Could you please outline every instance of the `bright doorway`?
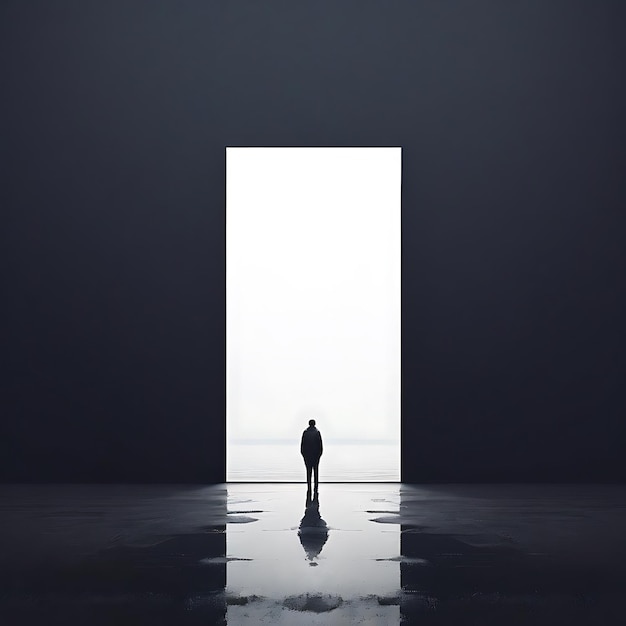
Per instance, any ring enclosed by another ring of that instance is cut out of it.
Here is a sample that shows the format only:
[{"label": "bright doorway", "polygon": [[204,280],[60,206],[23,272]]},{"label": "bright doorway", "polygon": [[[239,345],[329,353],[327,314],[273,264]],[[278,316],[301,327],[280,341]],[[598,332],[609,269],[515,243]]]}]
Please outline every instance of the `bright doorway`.
[{"label": "bright doorway", "polygon": [[315,419],[324,441],[324,453],[320,465],[320,481],[355,482],[400,481],[400,349],[401,237],[401,148],[231,148],[226,148],[226,371],[227,481],[305,481],[304,467],[299,450],[300,436],[310,418]]}]

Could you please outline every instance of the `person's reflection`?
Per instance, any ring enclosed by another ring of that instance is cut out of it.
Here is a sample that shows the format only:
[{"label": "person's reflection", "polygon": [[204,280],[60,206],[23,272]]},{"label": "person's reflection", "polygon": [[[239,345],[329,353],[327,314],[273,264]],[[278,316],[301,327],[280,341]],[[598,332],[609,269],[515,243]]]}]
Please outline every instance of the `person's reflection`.
[{"label": "person's reflection", "polygon": [[328,538],[328,528],[326,523],[321,517],[319,510],[319,498],[317,490],[316,490],[312,499],[310,488],[307,493],[305,513],[300,523],[298,533],[300,540],[311,566],[317,566],[316,560]]}]

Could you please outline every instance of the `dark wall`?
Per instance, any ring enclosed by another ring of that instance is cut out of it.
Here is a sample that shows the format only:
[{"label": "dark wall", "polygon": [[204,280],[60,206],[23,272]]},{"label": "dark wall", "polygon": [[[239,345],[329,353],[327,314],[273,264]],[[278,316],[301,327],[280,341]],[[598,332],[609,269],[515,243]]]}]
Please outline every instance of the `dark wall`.
[{"label": "dark wall", "polygon": [[626,347],[625,244],[625,11],[621,0],[500,2],[359,0],[267,1],[6,0],[0,4],[0,123],[2,294],[0,473],[3,480],[106,481],[222,481],[224,476],[225,145],[403,146],[403,478],[408,481],[523,480],[625,480]]}]

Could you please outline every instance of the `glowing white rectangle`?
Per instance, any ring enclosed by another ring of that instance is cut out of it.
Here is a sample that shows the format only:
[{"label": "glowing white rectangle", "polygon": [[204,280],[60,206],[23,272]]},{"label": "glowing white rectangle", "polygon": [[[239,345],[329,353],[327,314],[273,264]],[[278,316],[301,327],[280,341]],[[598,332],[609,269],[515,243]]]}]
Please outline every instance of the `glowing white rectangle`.
[{"label": "glowing white rectangle", "polygon": [[298,440],[310,417],[316,419],[325,444],[320,470],[320,480],[400,480],[400,302],[401,228],[401,148],[227,148],[226,212],[227,331],[227,480],[304,480]]}]

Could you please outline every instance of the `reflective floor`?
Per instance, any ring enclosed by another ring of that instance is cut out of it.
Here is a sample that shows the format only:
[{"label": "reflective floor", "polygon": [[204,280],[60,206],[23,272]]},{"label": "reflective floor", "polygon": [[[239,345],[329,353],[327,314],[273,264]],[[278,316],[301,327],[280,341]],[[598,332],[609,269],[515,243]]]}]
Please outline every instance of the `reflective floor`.
[{"label": "reflective floor", "polygon": [[424,487],[395,484],[321,484],[318,493],[307,494],[304,484],[254,484],[204,486],[0,486],[0,624],[292,624],[625,624],[626,585],[626,488],[622,486],[449,485]]}]

